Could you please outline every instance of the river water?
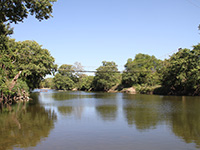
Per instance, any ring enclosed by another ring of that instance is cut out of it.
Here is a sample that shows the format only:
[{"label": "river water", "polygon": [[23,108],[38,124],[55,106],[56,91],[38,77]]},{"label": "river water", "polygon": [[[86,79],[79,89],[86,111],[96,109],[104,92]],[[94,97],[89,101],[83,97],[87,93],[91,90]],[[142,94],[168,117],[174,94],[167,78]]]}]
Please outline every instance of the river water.
[{"label": "river water", "polygon": [[0,149],[4,150],[11,149],[19,149],[42,150],[46,149],[51,150],[135,150],[190,150],[200,149],[200,97],[183,97],[167,96],[145,95],[134,95],[119,93],[65,92],[61,92],[50,90],[48,91],[38,92],[32,93],[31,97],[34,99],[27,104],[15,106],[13,112],[0,114]]}]

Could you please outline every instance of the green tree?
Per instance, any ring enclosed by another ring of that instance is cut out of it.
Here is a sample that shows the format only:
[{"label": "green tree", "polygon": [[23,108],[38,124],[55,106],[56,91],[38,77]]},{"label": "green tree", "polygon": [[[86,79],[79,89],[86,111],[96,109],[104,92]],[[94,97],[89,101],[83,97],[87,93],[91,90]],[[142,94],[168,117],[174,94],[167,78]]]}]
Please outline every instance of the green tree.
[{"label": "green tree", "polygon": [[34,41],[29,41],[17,42],[11,41],[11,43],[9,47],[12,49],[13,55],[12,54],[13,64],[14,66],[12,70],[13,73],[11,74],[15,75],[17,73],[21,72],[22,76],[22,79],[27,82],[27,83],[30,88],[31,89],[38,88],[41,81],[47,74],[51,74],[56,71],[57,65],[54,64],[54,59],[51,55],[47,49],[43,49],[41,45]]},{"label": "green tree", "polygon": [[55,76],[53,80],[54,82],[55,87],[56,89],[65,90],[72,90],[70,89],[74,88],[76,82],[77,84],[78,80],[78,79],[75,73],[75,69],[73,65],[64,64],[60,66],[58,70],[58,72]]},{"label": "green tree", "polygon": [[127,87],[129,87],[135,84],[146,84],[151,86],[159,83],[159,76],[157,72],[158,68],[159,70],[161,66],[161,60],[155,58],[155,56],[152,56],[145,54],[138,53],[135,57],[133,61],[131,58],[127,60],[127,62],[125,65],[125,70],[122,75],[122,84]]},{"label": "green tree", "polygon": [[117,66],[115,63],[116,62],[111,62],[103,61],[102,64],[104,64],[95,70],[97,70],[95,74],[95,76],[93,82],[94,90],[101,91],[107,91],[113,86],[120,82],[119,80],[120,76],[120,72],[119,74]]},{"label": "green tree", "polygon": [[92,89],[92,85],[94,77],[92,76],[83,75],[79,81],[79,85],[80,85],[79,89],[81,90],[88,91],[91,89]]},{"label": "green tree", "polygon": [[24,18],[27,18],[29,14],[34,15],[39,20],[47,19],[52,16],[51,14],[53,9],[52,8],[53,5],[52,4],[58,0],[55,0],[17,0],[1,0],[0,7],[0,22],[7,22],[7,21],[16,23],[21,22],[22,22]]},{"label": "green tree", "polygon": [[195,46],[194,46],[193,50],[185,49],[179,49],[179,51],[171,56],[170,59],[166,60],[164,68],[162,70],[162,86],[169,90],[167,94],[192,95],[200,95],[200,44]]},{"label": "green tree", "polygon": [[[1,98],[3,98],[3,93],[4,91],[9,92],[7,87],[8,87],[7,84],[8,83],[8,79],[7,75],[10,69],[10,66],[12,66],[12,62],[10,58],[10,54],[13,52],[10,52],[10,50],[8,46],[9,38],[8,36],[13,32],[9,25],[7,26],[5,25],[0,23],[0,55],[1,53],[0,58],[0,90]],[[0,100],[0,104],[1,102],[3,100]],[[7,91],[6,89],[7,88]]]},{"label": "green tree", "polygon": [[75,82],[78,82],[78,78],[75,73],[75,67],[72,65],[64,64],[60,66],[58,70],[58,74],[59,73],[63,76],[67,76],[68,77]]},{"label": "green tree", "polygon": [[[9,40],[8,36],[13,33],[13,29],[11,28],[9,23],[17,23],[21,22],[26,18],[28,17],[28,14],[33,15],[39,20],[47,19],[53,15],[51,15],[52,11],[52,6],[53,2],[56,2],[56,0],[33,0],[35,1],[27,0],[21,0],[17,1],[9,0],[1,0],[0,5],[0,54],[1,52],[0,61],[0,66],[2,67],[1,72],[0,72],[3,77],[6,73],[6,68],[10,68],[11,64],[12,66],[12,61],[9,59],[12,57],[8,56],[12,53],[8,45]],[[1,81],[0,82],[6,82],[1,78],[0,77]]]},{"label": "green tree", "polygon": [[[1,0],[0,5],[0,61],[0,93],[1,95],[0,102],[5,101],[5,97],[9,95],[9,96],[13,95],[12,91],[16,84],[18,79],[23,71],[25,77],[27,78],[24,78],[30,87],[31,89],[38,86],[38,84],[44,75],[49,73],[48,69],[44,69],[43,71],[38,71],[38,69],[36,69],[35,70],[34,65],[29,65],[25,64],[28,62],[23,62],[23,65],[17,66],[16,64],[20,62],[21,58],[17,56],[18,54],[22,55],[19,44],[16,44],[16,42],[11,41],[8,36],[12,34],[14,29],[10,28],[10,23],[17,23],[21,22],[26,18],[28,17],[28,14],[33,15],[40,21],[44,19],[48,19],[51,15],[52,11],[52,4],[57,0],[18,0],[20,1],[14,0]],[[31,67],[31,71],[33,68],[35,72],[30,72],[27,67],[27,66]],[[32,55],[33,54],[29,53],[30,54],[27,59],[30,60],[30,55]],[[27,46],[22,44],[22,48]],[[16,47],[12,45],[17,45],[17,49]],[[7,92],[7,95],[3,94]],[[31,62],[31,64],[35,64],[33,63]],[[21,84],[24,85],[26,84]]]},{"label": "green tree", "polygon": [[56,69],[57,66],[54,63],[54,58],[52,57],[47,49],[43,49],[41,45],[34,41],[15,42],[15,40],[11,39],[10,39],[8,43],[9,51],[6,56],[2,56],[0,60],[4,60],[5,58],[5,61],[0,64],[2,67],[0,70],[0,86],[1,96],[0,103],[7,104],[11,104],[12,102],[11,98],[12,99],[14,100],[16,96],[20,96],[24,91],[28,93],[29,89],[32,90],[35,88],[39,87],[39,84],[44,77],[48,74],[49,74],[53,73]]},{"label": "green tree", "polygon": [[39,87],[42,88],[52,88],[50,89],[54,88],[53,78],[46,78],[44,79],[40,82],[40,83]]},{"label": "green tree", "polygon": [[55,86],[56,89],[60,89],[71,90],[73,88],[84,90],[89,90],[91,88],[91,84],[93,77],[91,80],[91,77],[87,77],[87,75],[82,74],[83,70],[82,64],[77,62],[73,65],[64,64],[59,67],[58,72],[54,78]]},{"label": "green tree", "polygon": [[74,81],[68,76],[64,76],[59,73],[57,73],[53,79],[54,85],[57,90],[69,90],[73,89],[74,85]]}]

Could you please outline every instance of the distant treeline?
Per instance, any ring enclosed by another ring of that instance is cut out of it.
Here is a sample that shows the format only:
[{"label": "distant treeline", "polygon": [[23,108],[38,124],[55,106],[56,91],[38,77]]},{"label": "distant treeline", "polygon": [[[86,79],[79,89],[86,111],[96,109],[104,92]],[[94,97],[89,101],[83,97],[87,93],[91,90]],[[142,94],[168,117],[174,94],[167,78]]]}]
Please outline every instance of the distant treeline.
[{"label": "distant treeline", "polygon": [[170,58],[163,61],[158,59],[154,56],[149,55],[140,53],[136,55],[134,59],[128,59],[125,65],[125,69],[122,74],[118,70],[116,63],[114,62],[103,61],[101,66],[97,68],[94,76],[90,76],[83,74],[84,70],[80,63],[75,63],[74,65],[70,65],[64,64],[59,67],[58,71],[54,77],[45,79],[40,83],[40,87],[50,88],[60,90],[73,90],[96,91],[108,91],[111,89],[118,91],[122,90],[124,88],[135,87],[138,93],[150,93],[168,95],[200,95],[200,45],[195,45],[192,50],[186,49],[179,49],[177,53],[173,54]]}]

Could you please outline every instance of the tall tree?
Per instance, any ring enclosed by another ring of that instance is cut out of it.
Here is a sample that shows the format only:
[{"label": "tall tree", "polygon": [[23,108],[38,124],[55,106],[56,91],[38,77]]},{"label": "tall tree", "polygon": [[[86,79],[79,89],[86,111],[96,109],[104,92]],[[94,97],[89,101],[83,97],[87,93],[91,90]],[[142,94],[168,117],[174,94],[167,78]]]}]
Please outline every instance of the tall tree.
[{"label": "tall tree", "polygon": [[200,44],[199,44],[195,46],[194,46],[193,50],[185,49],[179,49],[179,51],[171,56],[169,60],[166,60],[165,65],[163,69],[162,75],[162,86],[167,88],[168,90],[169,88],[168,94],[172,94],[189,95],[187,94],[194,95],[200,95]]},{"label": "tall tree", "polygon": [[15,55],[13,56],[15,60],[14,59],[15,68],[12,70],[21,71],[22,71],[22,75],[24,82],[25,80],[31,89],[38,88],[41,81],[47,74],[52,74],[56,71],[57,67],[58,66],[54,64],[55,59],[51,56],[50,52],[46,49],[43,49],[41,45],[34,41],[25,41],[21,42],[17,42],[17,48],[12,48],[14,49],[14,53]]},{"label": "tall tree", "polygon": [[57,90],[71,90],[74,86],[74,81],[68,76],[63,75],[59,73],[57,73],[53,79],[54,85]]},{"label": "tall tree", "polygon": [[58,74],[59,72],[62,76],[66,76],[70,78],[75,82],[77,81],[77,76],[75,74],[75,67],[72,65],[64,64],[60,66],[58,70]]},{"label": "tall tree", "polygon": [[118,71],[117,64],[116,66],[115,62],[111,62],[103,61],[102,63],[103,65],[96,69],[98,71],[96,71],[94,79],[93,84],[95,90],[106,91],[108,91],[111,87],[115,85],[119,82],[119,78],[120,74]]},{"label": "tall tree", "polygon": [[79,91],[80,90],[88,91],[92,89],[92,84],[94,76],[90,76],[86,75],[83,74],[79,80],[78,87]]},{"label": "tall tree", "polygon": [[55,85],[56,90],[57,89],[64,90],[71,90],[74,86],[74,85],[77,81],[78,80],[76,75],[75,74],[75,67],[72,65],[64,64],[60,66],[58,70],[58,72],[55,76],[53,80]]},{"label": "tall tree", "polygon": [[155,56],[152,56],[145,54],[138,53],[135,57],[133,61],[131,58],[127,60],[127,62],[125,65],[125,70],[122,75],[122,84],[126,86],[131,86],[135,84],[141,84],[154,85],[158,83],[159,82],[158,77],[158,75],[156,71],[160,68],[161,62],[162,61],[158,59],[157,60]]},{"label": "tall tree", "polygon": [[[10,48],[10,41],[8,35],[12,34],[13,30],[14,29],[10,28],[10,23],[17,23],[21,22],[26,18],[27,18],[29,14],[35,16],[35,18],[39,20],[39,21],[50,18],[51,16],[53,3],[57,1],[55,0],[1,0],[0,3],[0,57],[0,85],[1,83],[0,90],[1,94],[0,103],[1,103],[4,97],[3,91],[5,90],[6,84],[9,88],[10,93],[11,91],[15,85],[17,80],[22,72],[22,70],[27,70],[26,75],[27,75],[26,82],[29,82],[29,85],[34,83],[34,85],[35,85],[39,84],[33,82],[37,80],[31,78],[31,77],[36,78],[41,77],[45,74],[50,72],[46,70],[44,70],[40,72],[34,72],[30,73],[26,67],[27,67],[27,65],[21,66],[23,69],[18,70],[18,72],[15,71],[17,71],[15,63],[19,62],[16,57],[17,57],[18,51],[17,53],[13,53],[13,49],[12,45]],[[8,82],[12,77],[13,79],[10,85]],[[30,54],[27,59],[29,59],[31,54],[32,53],[28,53]],[[15,41],[11,43],[15,45]],[[34,88],[34,86],[31,86],[31,88]],[[12,73],[16,73],[15,75]],[[29,76],[32,75],[34,76]]]},{"label": "tall tree", "polygon": [[44,77],[48,74],[51,74],[55,72],[57,67],[58,66],[54,64],[54,58],[52,57],[47,49],[43,49],[41,45],[34,41],[32,41],[14,42],[16,41],[12,39],[10,40],[9,41],[9,49],[10,53],[8,55],[10,64],[5,66],[6,67],[2,70],[6,72],[4,78],[5,76],[5,79],[1,81],[8,85],[10,91],[12,90],[17,82],[18,77],[19,78],[24,81],[26,82],[30,89],[33,89],[39,87],[39,84]]},{"label": "tall tree", "polygon": [[53,3],[57,1],[55,0],[7,0],[1,0],[0,3],[0,54],[1,52],[0,61],[0,65],[2,69],[1,72],[5,73],[7,71],[3,70],[8,67],[12,64],[12,62],[9,55],[12,53],[9,48],[8,45],[9,40],[8,35],[12,34],[13,30],[10,26],[9,23],[17,23],[21,22],[26,18],[27,18],[29,14],[34,16],[39,20],[47,19],[53,15],[51,15],[53,8],[52,10]]}]

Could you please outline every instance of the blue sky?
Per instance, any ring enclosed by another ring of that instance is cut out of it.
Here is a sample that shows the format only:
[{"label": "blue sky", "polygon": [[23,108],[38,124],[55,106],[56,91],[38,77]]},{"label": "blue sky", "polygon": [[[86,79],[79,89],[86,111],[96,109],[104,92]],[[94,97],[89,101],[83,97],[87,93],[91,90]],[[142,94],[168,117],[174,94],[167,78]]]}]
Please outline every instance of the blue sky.
[{"label": "blue sky", "polygon": [[198,27],[200,23],[199,15],[200,13],[200,0],[59,0],[54,4],[53,11],[53,17],[46,21],[40,22],[33,17],[29,17],[22,22],[16,25],[12,25],[14,28],[14,33],[11,37],[16,39],[17,41],[30,40],[34,40],[50,51],[51,55],[55,58],[57,65],[66,64],[73,64],[76,62],[80,62],[85,68],[85,70],[94,70],[102,64],[101,61],[113,61],[119,66],[119,70],[122,70],[128,58],[133,58],[136,54],[141,53],[153,55],[160,59],[165,59],[179,48],[188,48],[192,49],[192,46],[199,43],[200,37]]}]

